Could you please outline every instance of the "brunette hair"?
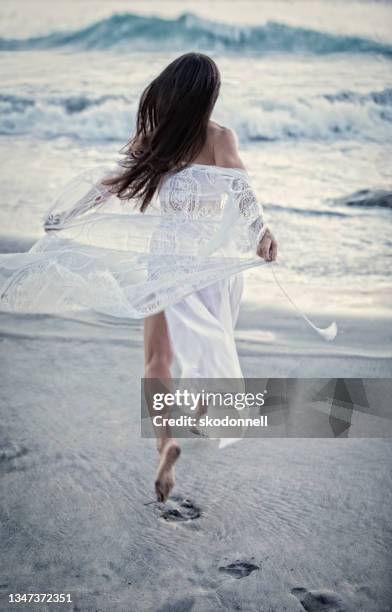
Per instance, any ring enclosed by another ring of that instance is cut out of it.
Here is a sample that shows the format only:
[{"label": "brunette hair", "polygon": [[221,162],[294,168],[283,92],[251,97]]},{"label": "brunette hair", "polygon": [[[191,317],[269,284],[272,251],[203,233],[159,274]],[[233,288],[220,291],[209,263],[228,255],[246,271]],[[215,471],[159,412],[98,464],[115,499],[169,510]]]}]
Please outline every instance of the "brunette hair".
[{"label": "brunette hair", "polygon": [[135,134],[121,152],[125,157],[119,162],[123,169],[118,175],[106,180],[105,184],[111,186],[111,191],[123,200],[137,198],[142,212],[146,209],[159,185],[162,176],[169,171],[177,170],[192,162],[202,149],[206,139],[208,122],[219,93],[220,85],[220,74],[215,62],[204,54],[191,52],[182,55],[169,64],[145,89],[141,96],[138,109]]}]

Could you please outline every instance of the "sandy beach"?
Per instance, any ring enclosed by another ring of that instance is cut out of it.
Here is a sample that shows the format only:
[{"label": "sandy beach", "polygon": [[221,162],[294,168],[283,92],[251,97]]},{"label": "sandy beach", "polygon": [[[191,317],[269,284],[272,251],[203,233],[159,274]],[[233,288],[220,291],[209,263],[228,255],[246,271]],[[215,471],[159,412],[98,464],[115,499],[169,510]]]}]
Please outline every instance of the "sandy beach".
[{"label": "sandy beach", "polygon": [[[154,441],[140,438],[140,378],[142,374],[142,322],[126,325],[99,325],[87,320],[2,314],[0,321],[2,362],[1,489],[1,611],[16,609],[8,601],[8,593],[70,592],[73,604],[29,604],[29,610],[168,612],[235,610],[274,612],[308,610],[387,612],[390,608],[391,528],[390,522],[392,449],[389,439],[306,439],[244,440],[219,451],[215,441],[200,439],[181,441],[183,452],[177,470],[177,484],[169,503],[144,505],[153,499],[153,481],[156,459]],[[386,319],[354,326],[360,336],[378,334],[377,350],[362,354],[350,347],[355,340],[352,317],[337,319],[342,333],[333,344],[325,344],[300,325],[292,313],[277,312],[260,327],[258,339],[252,326],[259,316],[244,306],[236,335],[245,376],[256,376],[390,376]]]}]

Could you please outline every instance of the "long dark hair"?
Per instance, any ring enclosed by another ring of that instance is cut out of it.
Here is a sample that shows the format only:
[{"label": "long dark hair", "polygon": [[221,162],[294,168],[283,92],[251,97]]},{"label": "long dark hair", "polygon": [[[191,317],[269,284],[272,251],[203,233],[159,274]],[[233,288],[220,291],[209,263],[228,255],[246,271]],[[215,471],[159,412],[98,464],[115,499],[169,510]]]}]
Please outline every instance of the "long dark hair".
[{"label": "long dark hair", "polygon": [[124,170],[104,183],[111,186],[111,191],[123,200],[137,198],[142,212],[146,209],[159,185],[160,180],[165,173],[182,168],[191,162],[201,151],[206,139],[208,122],[219,93],[220,85],[220,74],[215,62],[208,56],[198,53],[188,53],[181,56],[168,65],[145,89],[140,99],[136,124],[136,133],[121,152],[125,156],[120,163]]}]

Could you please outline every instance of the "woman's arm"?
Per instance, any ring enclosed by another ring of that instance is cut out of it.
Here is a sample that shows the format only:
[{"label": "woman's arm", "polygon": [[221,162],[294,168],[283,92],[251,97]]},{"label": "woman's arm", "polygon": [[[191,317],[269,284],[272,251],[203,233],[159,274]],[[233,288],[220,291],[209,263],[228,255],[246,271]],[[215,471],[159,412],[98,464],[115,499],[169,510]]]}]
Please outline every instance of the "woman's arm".
[{"label": "woman's arm", "polygon": [[[94,170],[83,173],[81,177],[77,177],[76,182],[79,181],[82,186],[86,184],[87,191],[83,196],[74,202],[72,196],[73,191],[71,187],[66,188],[59,198],[54,204],[43,220],[43,225],[45,232],[60,230],[68,223],[91,210],[100,206],[112,196],[109,186],[103,184],[104,180],[113,174],[114,170],[108,171],[97,181]],[[55,210],[60,208],[59,213]],[[87,188],[90,183],[90,189]]]},{"label": "woman's arm", "polygon": [[[277,243],[274,237],[264,222],[262,206],[258,202],[255,194],[248,180],[242,177],[234,180],[233,190],[237,200],[241,215],[249,219],[253,218],[249,225],[249,234],[250,239],[256,246],[256,251],[257,255],[267,261],[275,261],[277,256]],[[230,129],[222,127],[215,136],[214,143],[214,156],[216,165],[222,167],[246,169],[239,155],[238,148],[238,140],[236,134]]]}]

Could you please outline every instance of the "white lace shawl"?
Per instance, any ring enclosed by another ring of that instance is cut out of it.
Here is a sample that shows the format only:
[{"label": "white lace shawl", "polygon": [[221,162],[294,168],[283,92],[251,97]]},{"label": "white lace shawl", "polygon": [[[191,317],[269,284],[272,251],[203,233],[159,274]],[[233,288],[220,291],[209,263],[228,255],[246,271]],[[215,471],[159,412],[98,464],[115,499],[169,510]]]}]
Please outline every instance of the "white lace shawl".
[{"label": "white lace shawl", "polygon": [[70,310],[93,310],[120,317],[141,318],[160,311],[193,291],[250,267],[264,263],[256,255],[256,246],[264,226],[262,209],[252,189],[248,175],[244,170],[192,164],[179,171],[166,175],[155,198],[144,214],[140,212],[134,202],[122,202],[103,185],[103,180],[114,171],[107,168],[96,168],[77,177],[65,188],[44,218],[44,228],[47,234],[35,244],[29,252],[0,256],[1,292],[1,307],[5,310],[39,312],[62,312]]}]

